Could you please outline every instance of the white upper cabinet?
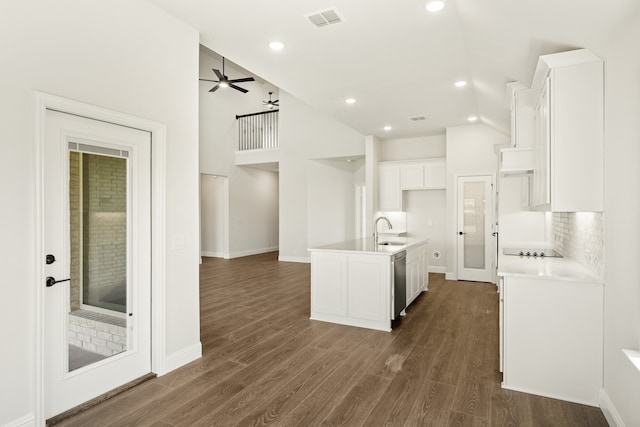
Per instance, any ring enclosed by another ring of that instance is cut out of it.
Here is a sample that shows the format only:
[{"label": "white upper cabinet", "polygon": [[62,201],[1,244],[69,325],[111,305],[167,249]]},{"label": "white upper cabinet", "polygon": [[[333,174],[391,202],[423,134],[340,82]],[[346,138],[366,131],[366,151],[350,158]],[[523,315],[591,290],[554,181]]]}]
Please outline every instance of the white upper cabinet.
[{"label": "white upper cabinet", "polygon": [[533,122],[534,112],[530,105],[531,90],[518,81],[507,84],[507,96],[506,103],[511,112],[511,146],[515,148],[527,148],[533,146]]},{"label": "white upper cabinet", "polygon": [[384,211],[402,211],[402,201],[401,178],[400,167],[396,165],[380,165],[378,169],[379,173],[379,210]]},{"label": "white upper cabinet", "polygon": [[402,189],[405,190],[416,189],[420,189],[424,188],[425,182],[425,168],[423,164],[417,163],[419,164],[407,164],[402,166],[401,171],[401,175]]},{"label": "white upper cabinet", "polygon": [[402,211],[402,190],[419,190],[446,189],[446,160],[443,158],[436,159],[427,159],[412,161],[404,161],[384,162],[379,164],[379,210],[384,211]]},{"label": "white upper cabinet", "polygon": [[432,159],[426,161],[424,166],[425,174],[425,178],[424,189],[446,189],[446,163],[445,159]]},{"label": "white upper cabinet", "polygon": [[541,56],[537,66],[531,90],[534,97],[534,171],[532,203],[537,210],[564,212],[591,211],[597,212],[603,210],[604,167],[603,162],[604,141],[603,130],[604,110],[603,61],[586,49]]}]

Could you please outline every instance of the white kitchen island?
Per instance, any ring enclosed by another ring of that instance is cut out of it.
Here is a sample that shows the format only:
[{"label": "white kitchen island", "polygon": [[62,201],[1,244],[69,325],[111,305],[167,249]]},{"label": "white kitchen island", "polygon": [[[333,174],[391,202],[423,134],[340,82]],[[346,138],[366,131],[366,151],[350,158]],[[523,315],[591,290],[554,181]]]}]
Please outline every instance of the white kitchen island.
[{"label": "white kitchen island", "polygon": [[[419,238],[395,238],[382,240],[376,245],[373,238],[356,239],[309,249],[311,260],[311,319],[390,332],[393,308],[393,256],[405,250],[409,254],[416,254],[416,268],[411,269],[407,263],[407,304],[414,299],[417,293],[427,289],[428,281],[428,272],[426,260],[426,245],[429,239]],[[384,245],[389,241],[392,245]]]}]

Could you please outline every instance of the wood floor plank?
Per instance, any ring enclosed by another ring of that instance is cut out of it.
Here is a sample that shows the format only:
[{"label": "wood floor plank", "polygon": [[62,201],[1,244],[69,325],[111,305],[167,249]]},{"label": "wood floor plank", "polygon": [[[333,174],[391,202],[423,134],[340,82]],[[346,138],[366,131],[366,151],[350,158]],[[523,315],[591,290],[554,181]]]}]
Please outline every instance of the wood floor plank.
[{"label": "wood floor plank", "polygon": [[165,375],[151,380],[68,420],[61,422],[60,426],[137,427],[194,426],[198,425],[349,426],[403,425],[408,426],[503,426],[524,427],[555,426],[606,427],[606,421],[600,409],[501,389],[498,368],[498,297],[494,284],[445,280],[444,274],[429,274],[429,291],[421,294],[406,310],[406,316],[393,322],[393,331],[382,332],[309,320],[310,268],[309,264],[277,262],[277,252],[229,260],[203,258],[200,293],[202,358]]},{"label": "wood floor plank", "polygon": [[363,425],[391,381],[389,378],[375,375],[365,375],[352,387],[342,400],[329,414],[320,425],[325,426],[351,426],[355,427]]},{"label": "wood floor plank", "polygon": [[439,427],[448,425],[451,408],[451,404],[455,395],[456,387],[449,384],[439,383],[427,380],[423,384],[416,397],[414,405],[411,409],[404,425],[406,427]]},{"label": "wood floor plank", "polygon": [[532,412],[529,396],[528,394],[502,389],[492,391],[490,415],[493,427],[509,427],[530,426],[534,426]]}]

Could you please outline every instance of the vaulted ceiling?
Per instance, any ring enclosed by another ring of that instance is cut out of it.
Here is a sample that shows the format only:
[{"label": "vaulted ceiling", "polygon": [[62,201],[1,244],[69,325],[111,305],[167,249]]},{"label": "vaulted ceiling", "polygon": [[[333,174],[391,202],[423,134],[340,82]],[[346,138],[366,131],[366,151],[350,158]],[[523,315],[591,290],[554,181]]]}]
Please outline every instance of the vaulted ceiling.
[{"label": "vaulted ceiling", "polygon": [[[538,56],[578,48],[586,48],[603,57],[617,30],[626,27],[640,11],[640,0],[450,0],[440,12],[427,12],[423,0],[149,0],[199,31],[202,44],[290,94],[345,123],[363,134],[389,139],[442,134],[446,127],[468,124],[468,116],[478,116],[478,121],[504,133],[509,134],[509,114],[504,102],[506,82],[518,81],[530,86]],[[332,8],[337,10],[343,22],[318,28],[311,24],[305,16]],[[284,43],[284,49],[276,52],[268,47],[269,43],[276,40]],[[460,80],[468,81],[467,87],[457,88],[453,83]],[[411,121],[409,117],[425,116],[425,120]],[[354,104],[345,103],[345,98],[355,98]]]}]

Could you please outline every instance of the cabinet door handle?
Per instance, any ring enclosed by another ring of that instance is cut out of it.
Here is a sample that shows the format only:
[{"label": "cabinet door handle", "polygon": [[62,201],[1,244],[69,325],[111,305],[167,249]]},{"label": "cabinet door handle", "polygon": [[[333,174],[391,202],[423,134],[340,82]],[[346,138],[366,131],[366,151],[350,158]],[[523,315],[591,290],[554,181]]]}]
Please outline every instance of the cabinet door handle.
[{"label": "cabinet door handle", "polygon": [[459,230],[458,235],[462,235],[467,234],[465,233],[461,231],[460,232]]}]

